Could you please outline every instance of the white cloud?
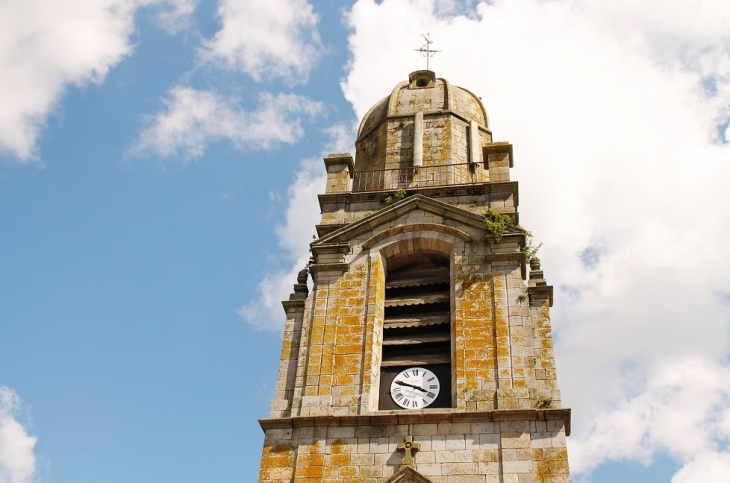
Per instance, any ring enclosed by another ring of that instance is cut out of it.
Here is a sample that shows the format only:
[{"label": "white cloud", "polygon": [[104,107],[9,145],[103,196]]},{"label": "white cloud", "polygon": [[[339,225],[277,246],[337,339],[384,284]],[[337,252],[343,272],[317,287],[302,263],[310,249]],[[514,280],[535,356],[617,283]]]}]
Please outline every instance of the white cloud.
[{"label": "white cloud", "polygon": [[69,86],[83,87],[89,84],[100,84],[112,68],[134,50],[129,38],[134,30],[134,16],[139,7],[152,4],[159,4],[161,23],[169,30],[181,27],[194,8],[195,0],[24,0],[0,2],[0,120],[0,154],[7,154],[24,163],[39,161],[37,141],[49,115],[59,108],[59,101]]},{"label": "white cloud", "polygon": [[[725,424],[730,418],[730,368],[711,363],[701,358],[693,358],[667,362],[654,373],[648,375],[645,387],[641,387],[636,396],[629,397],[615,406],[602,410],[593,420],[587,429],[571,440],[570,449],[578,466],[572,468],[576,473],[595,466],[603,459],[624,460],[634,459],[649,463],[653,454],[661,451],[669,454],[682,461],[688,461],[700,455],[712,452],[720,444],[730,440],[730,428]],[[708,479],[704,481],[719,481]]]},{"label": "white cloud", "polygon": [[37,438],[28,434],[27,430],[16,418],[18,412],[21,408],[21,400],[15,392],[4,386],[0,386],[0,483],[31,483],[36,473],[36,461],[34,450]]},{"label": "white cloud", "polygon": [[[287,190],[288,200],[283,224],[275,227],[280,246],[285,252],[284,263],[289,266],[285,269],[277,269],[266,273],[259,285],[256,297],[238,309],[238,313],[248,324],[259,330],[280,330],[283,326],[285,317],[281,305],[281,300],[287,300],[298,273],[306,264],[309,258],[308,247],[315,232],[315,225],[319,223],[319,208],[317,194],[323,192],[326,180],[326,172],[321,158],[302,159],[294,181]],[[354,143],[354,130],[339,124],[327,130],[331,138],[322,156],[331,153],[349,152]]]},{"label": "white cloud", "polygon": [[178,85],[171,90],[168,98],[163,101],[165,105],[164,111],[148,118],[147,124],[130,152],[137,154],[152,152],[162,157],[178,156],[187,161],[200,157],[205,151],[209,142],[222,139],[231,140],[238,149],[270,149],[281,143],[293,143],[303,136],[302,116],[310,118],[322,112],[324,106],[305,97],[292,94],[277,94],[263,93],[259,95],[257,109],[250,112],[244,111],[237,98],[225,98],[215,91],[204,91]]},{"label": "white cloud", "polygon": [[159,5],[157,17],[162,28],[165,29],[168,33],[173,34],[187,28],[191,25],[198,0],[161,0]]},{"label": "white cloud", "polygon": [[232,0],[219,0],[218,13],[223,26],[210,41],[205,42],[201,53],[202,59],[211,62],[222,62],[230,68],[239,69],[247,73],[258,81],[275,77],[282,77],[292,84],[306,82],[308,74],[319,57],[321,46],[317,28],[318,16],[314,14],[312,6],[305,0],[248,0],[244,1]]},{"label": "white cloud", "polygon": [[23,162],[37,160],[36,140],[49,115],[57,106],[58,101],[67,86],[102,82],[109,70],[133,50],[129,38],[133,28],[134,12],[141,2],[133,0],[68,0],[63,2],[43,0],[0,1],[0,115],[0,150],[13,155]]},{"label": "white cloud", "polygon": [[[650,460],[657,451],[668,451],[685,465],[678,479],[699,459],[727,443],[728,431],[717,415],[728,413],[727,387],[730,308],[720,295],[730,293],[730,219],[726,214],[730,193],[724,185],[730,177],[730,145],[719,143],[717,134],[730,115],[730,3],[715,1],[575,1],[501,0],[480,4],[467,15],[443,14],[458,11],[449,1],[395,0],[359,0],[348,17],[352,32],[348,43],[353,56],[343,90],[359,117],[412,71],[426,67],[424,59],[411,50],[422,45],[421,33],[429,32],[439,53],[430,62],[437,74],[482,96],[497,141],[510,140],[516,148],[513,178],[520,181],[521,222],[544,244],[540,254],[548,279],[557,289],[553,313],[560,381],[565,403],[574,408],[573,435],[568,442],[572,470],[585,473],[608,460]],[[682,438],[671,427],[690,431],[689,421],[701,426]],[[593,264],[580,260],[588,248]],[[697,400],[694,391],[707,399]]]},{"label": "white cloud", "polygon": [[713,452],[701,453],[692,461],[677,472],[675,476],[672,478],[671,483],[698,483],[719,482],[728,481],[728,475],[730,475],[730,452],[725,451],[721,452]]}]

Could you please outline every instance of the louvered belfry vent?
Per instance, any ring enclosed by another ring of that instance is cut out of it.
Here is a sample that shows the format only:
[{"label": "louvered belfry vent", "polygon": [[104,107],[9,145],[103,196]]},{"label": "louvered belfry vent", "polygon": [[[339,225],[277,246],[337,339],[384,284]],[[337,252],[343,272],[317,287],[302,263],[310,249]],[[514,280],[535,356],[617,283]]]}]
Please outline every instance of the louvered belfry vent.
[{"label": "louvered belfry vent", "polygon": [[[391,379],[401,370],[407,367],[426,367],[438,374],[446,381],[450,381],[451,353],[451,331],[450,276],[447,261],[440,263],[419,263],[399,268],[389,273],[386,279],[384,325],[382,351],[381,378]],[[450,387],[444,387],[439,398],[431,407],[451,407]],[[380,399],[382,409],[391,409],[392,398],[385,394]]]}]

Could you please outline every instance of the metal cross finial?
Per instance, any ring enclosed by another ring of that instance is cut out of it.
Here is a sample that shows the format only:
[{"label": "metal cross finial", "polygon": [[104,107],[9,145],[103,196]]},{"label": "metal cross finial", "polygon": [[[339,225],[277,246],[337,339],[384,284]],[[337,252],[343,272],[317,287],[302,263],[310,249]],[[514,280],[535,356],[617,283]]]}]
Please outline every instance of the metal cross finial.
[{"label": "metal cross finial", "polygon": [[430,70],[429,65],[429,59],[436,53],[442,51],[438,50],[434,50],[429,47],[434,42],[430,38],[430,33],[425,34],[427,35],[422,35],[426,41],[426,44],[419,49],[413,49],[422,53],[425,58],[426,56],[427,62],[427,70]]},{"label": "metal cross finial", "polygon": [[399,443],[397,446],[398,451],[403,451],[404,453],[400,470],[404,469],[408,467],[413,468],[415,464],[413,456],[413,452],[420,450],[420,443],[413,443],[413,436],[405,436],[405,443]]}]

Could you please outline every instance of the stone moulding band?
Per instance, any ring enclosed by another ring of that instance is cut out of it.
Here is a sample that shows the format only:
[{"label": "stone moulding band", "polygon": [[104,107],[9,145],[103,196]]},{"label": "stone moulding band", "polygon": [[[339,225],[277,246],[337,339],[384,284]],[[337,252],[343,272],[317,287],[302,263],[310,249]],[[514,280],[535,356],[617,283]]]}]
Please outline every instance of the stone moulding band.
[{"label": "stone moulding band", "polygon": [[346,416],[333,416],[329,415],[301,417],[275,418],[263,418],[258,420],[262,430],[307,427],[374,426],[413,424],[458,423],[512,421],[530,421],[563,420],[565,427],[566,436],[570,435],[571,408],[561,408],[559,409],[527,409],[461,412],[423,410],[419,411],[376,413],[366,415]]},{"label": "stone moulding band", "polygon": [[314,264],[309,267],[309,271],[314,274],[321,272],[338,272],[342,273],[347,271],[350,265],[346,263],[329,263],[327,264]]}]

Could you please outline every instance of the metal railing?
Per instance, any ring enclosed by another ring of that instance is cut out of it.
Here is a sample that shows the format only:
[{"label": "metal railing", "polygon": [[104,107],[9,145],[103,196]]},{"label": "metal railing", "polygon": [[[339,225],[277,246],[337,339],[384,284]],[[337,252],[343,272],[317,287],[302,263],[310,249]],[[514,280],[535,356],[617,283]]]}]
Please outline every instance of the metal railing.
[{"label": "metal railing", "polygon": [[354,192],[365,191],[392,190],[402,188],[434,187],[461,184],[470,184],[488,181],[488,172],[478,164],[470,163],[462,163],[458,164],[438,165],[362,171],[354,171],[351,190]]}]

